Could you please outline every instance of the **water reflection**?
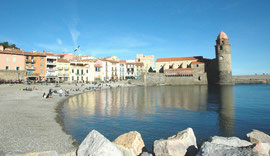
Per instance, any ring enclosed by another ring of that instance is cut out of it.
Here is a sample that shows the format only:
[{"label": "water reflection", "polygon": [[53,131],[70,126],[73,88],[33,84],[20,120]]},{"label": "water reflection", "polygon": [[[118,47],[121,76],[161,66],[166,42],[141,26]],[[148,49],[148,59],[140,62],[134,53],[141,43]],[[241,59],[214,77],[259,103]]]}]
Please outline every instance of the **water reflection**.
[{"label": "water reflection", "polygon": [[[198,135],[198,137],[209,137],[205,134],[212,135],[221,135],[230,136],[234,134],[234,109],[233,86],[217,86],[213,87],[203,86],[160,86],[158,87],[141,87],[117,88],[85,93],[71,98],[67,102],[64,106],[64,111],[65,121],[69,121],[70,124],[65,126],[71,127],[75,125],[83,128],[83,124],[90,124],[88,123],[78,123],[80,122],[84,122],[78,119],[93,120],[93,124],[103,123],[105,134],[107,130],[105,126],[117,129],[117,126],[124,124],[128,128],[119,130],[125,132],[129,130],[134,130],[134,127],[141,128],[145,135],[149,134],[152,138],[148,142],[154,141],[152,139],[159,139],[152,135],[155,132],[146,132],[149,131],[153,131],[157,132],[157,128],[164,127],[156,137],[160,137],[161,134],[171,128],[172,125],[178,125],[170,130],[173,132],[164,133],[164,138],[174,134],[178,131],[184,129],[188,126],[192,127],[199,132],[202,132],[202,136]],[[109,135],[117,135],[111,138],[116,138],[120,133],[119,131]],[[111,124],[104,121],[105,120],[110,120],[113,119]],[[76,133],[80,133],[77,126]],[[71,130],[71,134],[76,136]],[[152,127],[148,126],[152,123]],[[95,129],[95,125],[91,126]],[[212,130],[211,134],[207,134]],[[86,131],[83,135],[87,135]]]}]

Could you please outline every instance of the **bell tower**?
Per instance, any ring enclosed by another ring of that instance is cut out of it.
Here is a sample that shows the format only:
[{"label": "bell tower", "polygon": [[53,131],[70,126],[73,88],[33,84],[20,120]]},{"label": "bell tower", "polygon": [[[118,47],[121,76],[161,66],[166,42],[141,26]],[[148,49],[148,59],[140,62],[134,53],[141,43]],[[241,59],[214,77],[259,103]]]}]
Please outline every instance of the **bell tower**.
[{"label": "bell tower", "polygon": [[230,45],[228,36],[223,32],[220,32],[220,33],[217,38],[215,48],[217,64],[217,83],[220,84],[233,84],[232,80],[232,76],[231,57],[231,45]]}]

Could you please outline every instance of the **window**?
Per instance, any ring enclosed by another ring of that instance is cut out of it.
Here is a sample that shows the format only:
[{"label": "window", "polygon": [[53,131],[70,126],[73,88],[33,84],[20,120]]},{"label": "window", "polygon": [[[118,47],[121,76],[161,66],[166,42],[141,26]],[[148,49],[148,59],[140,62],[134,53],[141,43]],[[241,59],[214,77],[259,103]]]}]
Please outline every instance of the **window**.
[{"label": "window", "polygon": [[14,64],[16,62],[16,58],[14,56],[13,60]]},{"label": "window", "polygon": [[[77,69],[77,74],[79,74],[79,69]],[[77,80],[78,80],[78,79],[77,78]]]},{"label": "window", "polygon": [[41,60],[44,61],[44,57],[41,57]]},{"label": "window", "polygon": [[6,58],[6,62],[9,62],[9,58]]},{"label": "window", "polygon": [[86,73],[88,73],[88,69],[87,68]]},{"label": "window", "polygon": [[15,70],[20,70],[20,67],[15,67]]},{"label": "window", "polygon": [[41,67],[43,67],[43,63],[41,63]]},{"label": "window", "polygon": [[43,74],[43,70],[41,70],[40,73]]},{"label": "window", "polygon": [[219,60],[223,60],[223,59],[222,55],[219,59]]},{"label": "window", "polygon": [[81,80],[83,80],[83,76],[81,76]]},{"label": "window", "polygon": [[74,81],[74,76],[72,76],[72,81]]},{"label": "window", "polygon": [[74,73],[74,69],[72,69],[72,73]]},{"label": "window", "polygon": [[223,50],[223,48],[224,47],[220,46],[220,50]]},{"label": "window", "polygon": [[9,68],[9,66],[5,66],[5,70],[8,70]]},{"label": "window", "polygon": [[81,71],[81,74],[83,74],[83,68]]},{"label": "window", "polygon": [[197,64],[197,67],[199,67],[199,64]]}]

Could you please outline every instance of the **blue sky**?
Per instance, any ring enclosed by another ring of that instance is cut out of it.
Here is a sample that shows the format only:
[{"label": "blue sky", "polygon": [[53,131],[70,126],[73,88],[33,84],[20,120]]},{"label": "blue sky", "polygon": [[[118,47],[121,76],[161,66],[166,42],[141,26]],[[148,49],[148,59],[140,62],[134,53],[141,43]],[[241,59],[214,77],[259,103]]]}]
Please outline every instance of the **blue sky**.
[{"label": "blue sky", "polygon": [[0,42],[8,41],[15,44],[26,51],[38,50],[39,51],[45,50],[57,53],[68,52],[72,52],[78,44],[81,49],[75,54],[90,55],[97,57],[112,56],[117,56],[121,59],[131,59],[135,58],[137,53],[142,53],[145,55],[155,55],[155,58],[170,57],[199,56],[203,56],[207,58],[214,58],[215,54],[214,47],[216,38],[220,31],[224,31],[228,36],[230,40],[232,51],[232,66],[234,75],[270,73],[270,65],[269,61],[270,55],[269,45],[270,37],[270,0],[264,0],[170,0],[61,0],[10,0],[1,2],[1,7]]}]

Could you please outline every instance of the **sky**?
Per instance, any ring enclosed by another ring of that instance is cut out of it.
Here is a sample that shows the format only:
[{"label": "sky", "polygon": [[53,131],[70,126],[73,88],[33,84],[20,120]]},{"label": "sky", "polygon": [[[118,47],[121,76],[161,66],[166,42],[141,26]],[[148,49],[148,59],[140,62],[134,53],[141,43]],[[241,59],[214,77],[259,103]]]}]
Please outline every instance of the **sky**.
[{"label": "sky", "polygon": [[157,58],[195,56],[202,56],[206,58],[215,58],[215,41],[219,33],[223,31],[228,35],[231,44],[232,62],[232,69],[233,75],[237,75],[270,73],[270,64],[269,60],[270,56],[269,44],[270,38],[270,0],[6,0],[1,2],[0,42],[8,41],[27,51],[37,50],[38,51],[48,51],[56,53],[66,53],[73,52],[76,47],[80,45],[79,50],[74,54],[88,55],[96,57],[117,56],[121,59],[134,59],[136,54],[153,55]]}]

